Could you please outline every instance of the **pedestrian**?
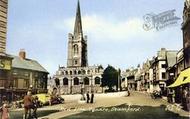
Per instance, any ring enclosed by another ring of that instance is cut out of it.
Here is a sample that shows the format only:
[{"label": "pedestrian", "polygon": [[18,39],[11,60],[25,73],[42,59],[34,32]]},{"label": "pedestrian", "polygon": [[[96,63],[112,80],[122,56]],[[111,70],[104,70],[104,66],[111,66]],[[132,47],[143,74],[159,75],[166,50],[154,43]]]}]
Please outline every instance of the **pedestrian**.
[{"label": "pedestrian", "polygon": [[39,103],[38,98],[39,97],[35,96],[32,101],[33,105],[32,103],[33,114],[32,112],[32,117],[35,119],[37,119],[37,108],[39,107]]},{"label": "pedestrian", "polygon": [[187,95],[186,102],[187,102],[186,106],[187,104],[187,111],[190,111],[190,90]]},{"label": "pedestrian", "polygon": [[94,93],[92,91],[91,96],[90,103],[93,103],[94,101]]},{"label": "pedestrian", "polygon": [[28,91],[26,96],[25,96],[23,101],[24,103],[24,119],[28,119],[28,116],[30,119],[31,115],[32,101],[32,96],[30,91]]},{"label": "pedestrian", "polygon": [[186,102],[188,91],[187,90],[187,86],[183,91],[182,100],[182,104],[184,109],[186,110],[187,108],[187,104],[186,106],[187,102]]},{"label": "pedestrian", "polygon": [[5,103],[4,103],[1,110],[2,112],[2,118],[0,119],[9,119],[10,118],[9,115],[8,105]]},{"label": "pedestrian", "polygon": [[86,95],[87,97],[87,103],[89,103],[90,99],[89,93],[88,91]]}]

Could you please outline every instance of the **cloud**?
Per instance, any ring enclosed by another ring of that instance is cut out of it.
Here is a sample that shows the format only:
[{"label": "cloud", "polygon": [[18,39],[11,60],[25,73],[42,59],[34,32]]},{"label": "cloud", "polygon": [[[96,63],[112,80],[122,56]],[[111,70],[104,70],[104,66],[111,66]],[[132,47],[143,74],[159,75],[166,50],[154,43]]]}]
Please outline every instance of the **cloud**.
[{"label": "cloud", "polygon": [[[93,36],[93,39],[100,40],[115,40],[120,41],[124,40],[127,41],[131,40],[135,37],[136,39],[137,35],[139,37],[144,37],[148,39],[154,35],[154,32],[152,31],[148,31],[150,32],[145,31],[142,26],[144,21],[142,19],[138,18],[131,18],[121,21],[123,20],[116,20],[103,17],[99,15],[86,15],[82,17],[82,21],[84,33]],[[66,29],[71,32],[73,29],[75,21],[75,17],[71,17],[73,18],[68,18],[64,20],[61,20],[61,22],[57,21],[55,24],[55,25],[57,28],[66,30]]]}]

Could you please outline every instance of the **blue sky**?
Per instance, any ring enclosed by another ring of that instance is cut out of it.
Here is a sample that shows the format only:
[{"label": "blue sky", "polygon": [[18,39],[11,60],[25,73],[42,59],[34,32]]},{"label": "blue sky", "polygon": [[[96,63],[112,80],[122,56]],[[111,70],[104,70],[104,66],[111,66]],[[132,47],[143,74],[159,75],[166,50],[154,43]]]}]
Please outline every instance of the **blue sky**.
[{"label": "blue sky", "polygon": [[[180,50],[182,47],[182,30],[181,32],[182,15],[184,0],[168,0],[164,1],[158,0],[80,0],[84,35],[85,33],[88,37],[88,57],[89,65],[101,64],[105,67],[109,64],[124,69],[141,64],[148,58],[153,57],[160,48],[164,47],[171,50]],[[20,49],[24,49],[27,53],[27,58],[31,58],[40,62],[51,74],[55,74],[56,71],[59,65],[66,66],[67,54],[68,33],[73,32],[74,28],[74,22],[76,10],[77,0],[9,0],[8,30],[7,53],[17,55]],[[176,9],[175,15],[181,18],[177,25],[165,28],[159,31],[154,30],[146,31],[142,28],[143,22],[143,16],[148,13],[153,13],[157,14],[172,9]]]}]

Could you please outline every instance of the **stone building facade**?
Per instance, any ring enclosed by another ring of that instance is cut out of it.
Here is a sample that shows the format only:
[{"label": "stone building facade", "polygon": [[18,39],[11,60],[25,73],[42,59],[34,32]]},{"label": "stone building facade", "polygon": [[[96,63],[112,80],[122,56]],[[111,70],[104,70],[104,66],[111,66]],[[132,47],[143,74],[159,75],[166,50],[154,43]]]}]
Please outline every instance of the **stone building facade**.
[{"label": "stone building facade", "polygon": [[183,41],[184,57],[185,69],[190,68],[190,5],[189,1],[186,1],[184,6],[183,17],[182,29],[183,33]]},{"label": "stone building facade", "polygon": [[0,54],[5,54],[6,40],[7,26],[7,18],[8,14],[7,16],[8,6],[8,0],[0,0]]},{"label": "stone building facade", "polygon": [[36,61],[35,60],[26,58],[26,54],[25,51],[20,51],[18,56],[11,55],[6,53],[7,30],[7,26],[8,6],[8,0],[0,0],[0,103],[1,105],[2,101],[6,100],[10,101],[15,100],[19,97],[23,98],[22,96],[26,94],[26,92],[30,89],[35,92],[47,92],[47,80],[48,72]]},{"label": "stone building facade", "polygon": [[102,88],[100,87],[101,83],[101,76],[103,72],[103,67],[101,66],[88,66],[87,49],[87,36],[83,36],[82,23],[81,14],[79,0],[78,2],[74,29],[74,33],[69,33],[68,38],[68,52],[67,63],[67,67],[59,67],[59,68],[54,77],[56,84],[56,85],[59,89],[60,94],[72,94],[77,93],[88,92],[86,91],[92,92],[92,91],[96,93],[98,92],[102,92]]}]

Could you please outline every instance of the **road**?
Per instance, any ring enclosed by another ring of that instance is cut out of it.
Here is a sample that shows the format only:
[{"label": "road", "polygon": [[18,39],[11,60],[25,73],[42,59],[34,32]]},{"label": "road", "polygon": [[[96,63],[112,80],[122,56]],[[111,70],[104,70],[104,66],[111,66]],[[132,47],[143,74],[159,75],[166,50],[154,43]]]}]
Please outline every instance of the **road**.
[{"label": "road", "polygon": [[[78,119],[80,119],[80,115],[87,115],[87,114],[83,113],[85,114],[81,113],[85,111],[92,112],[97,111],[100,116],[102,112],[103,115],[109,114],[108,116],[111,114],[112,114],[112,112],[110,113],[106,112],[107,110],[107,107],[116,107],[116,108],[122,105],[127,105],[127,108],[130,105],[135,105],[134,109],[139,108],[140,108],[141,112],[142,113],[146,113],[143,111],[150,110],[151,110],[150,113],[147,113],[148,117],[149,115],[151,116],[152,115],[153,117],[149,118],[155,118],[154,116],[160,114],[159,113],[157,114],[154,112],[151,113],[152,110],[157,110],[160,112],[161,116],[166,116],[164,117],[172,116],[176,117],[176,115],[175,113],[179,114],[179,115],[188,117],[189,115],[189,113],[182,110],[178,107],[172,105],[166,102],[165,100],[161,99],[151,99],[149,95],[145,93],[137,92],[132,92],[130,96],[129,97],[109,98],[102,98],[96,99],[96,96],[95,99],[95,103],[91,104],[85,104],[87,103],[81,104],[80,104],[77,102],[71,102],[60,105],[58,105],[51,107],[46,107],[46,109],[52,110],[50,109],[59,110],[59,112],[56,112],[43,117],[40,119],[60,119],[64,117],[66,117],[64,118],[71,117],[68,119],[74,119],[76,114]],[[97,116],[96,113],[93,113],[89,115],[94,116],[93,115]],[[99,107],[103,108],[100,110],[95,110]],[[85,117],[83,116],[81,116],[81,119],[85,119]],[[99,117],[102,119],[107,117]],[[114,113],[115,114],[114,116],[120,113]],[[117,111],[120,112],[119,107]],[[128,112],[128,115],[133,114],[132,113],[132,112],[129,114]],[[139,113],[134,113],[137,114],[141,114]],[[140,117],[136,117],[134,118],[138,118]],[[108,110],[112,110],[110,109],[108,109]],[[88,119],[90,119],[89,116]],[[124,106],[125,107],[126,109],[126,106]],[[125,118],[125,113],[124,116]],[[73,117],[71,116],[74,115]],[[139,116],[141,115],[136,115]],[[93,117],[91,118],[94,119]],[[172,110],[172,114],[171,112]]]},{"label": "road", "polygon": [[[189,113],[184,111],[177,107],[170,104],[166,101],[162,99],[151,99],[149,95],[147,93],[137,92],[131,92],[131,95],[128,97],[118,97],[110,98],[112,97],[106,98],[99,98],[97,99],[95,94],[95,103],[91,104],[81,103],[76,102],[78,101],[66,102],[64,103],[66,104],[62,104],[56,105],[43,107],[38,109],[38,116],[42,118],[39,119],[76,119],[74,118],[81,119],[96,119],[98,114],[100,117],[98,118],[102,119],[106,118],[110,118],[109,116],[111,115],[111,118],[115,119],[130,119],[142,117],[142,113],[144,116],[145,112],[148,117],[146,117],[145,119],[153,118],[156,119],[155,117],[162,118],[172,117],[174,119],[173,117],[178,117],[176,119],[181,119],[181,117],[175,114],[178,114],[187,117],[189,116]],[[9,119],[21,119],[23,114],[23,109],[18,109],[20,110],[11,111],[10,116],[12,117]],[[133,107],[129,108],[130,105],[135,105],[135,107]],[[122,117],[118,117],[122,115],[124,115]],[[87,113],[85,112],[83,111],[87,111]],[[125,111],[125,113],[122,112]],[[120,109],[125,109],[123,110]]]}]

